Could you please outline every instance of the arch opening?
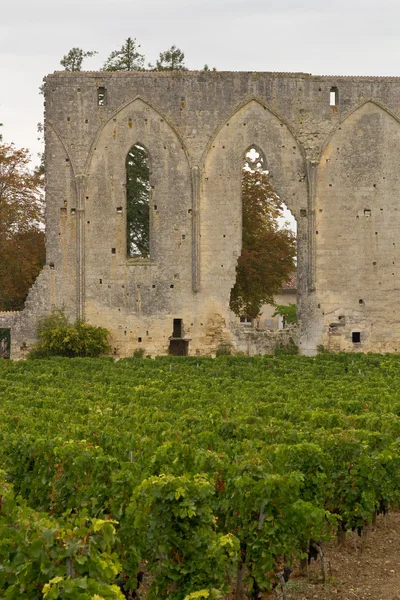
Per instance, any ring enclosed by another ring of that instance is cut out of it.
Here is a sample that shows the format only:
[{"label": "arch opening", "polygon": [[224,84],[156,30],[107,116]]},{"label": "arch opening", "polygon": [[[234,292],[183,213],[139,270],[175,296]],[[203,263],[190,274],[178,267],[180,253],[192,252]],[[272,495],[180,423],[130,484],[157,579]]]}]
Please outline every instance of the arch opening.
[{"label": "arch opening", "polygon": [[126,158],[126,224],[127,256],[133,258],[150,258],[150,198],[151,192],[149,159],[148,152],[142,144],[138,143],[130,148]]},{"label": "arch opening", "polygon": [[236,266],[236,280],[230,294],[230,307],[236,315],[239,324],[264,329],[282,329],[288,324],[296,322],[296,220],[283,201],[274,190],[271,175],[267,167],[266,157],[260,148],[253,144],[244,152],[242,166],[241,198],[242,202],[242,236],[241,253]]}]

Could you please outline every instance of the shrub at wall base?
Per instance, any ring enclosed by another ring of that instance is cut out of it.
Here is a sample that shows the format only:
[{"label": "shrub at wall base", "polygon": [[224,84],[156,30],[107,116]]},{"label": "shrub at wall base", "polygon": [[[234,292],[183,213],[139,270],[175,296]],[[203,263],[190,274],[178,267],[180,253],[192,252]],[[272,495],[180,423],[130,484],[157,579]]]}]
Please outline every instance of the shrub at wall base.
[{"label": "shrub at wall base", "polygon": [[62,310],[56,310],[40,322],[37,330],[39,341],[30,354],[30,358],[44,358],[50,356],[81,357],[96,357],[111,352],[111,347],[109,341],[109,331],[105,328],[89,325],[79,318],[74,324],[70,324]]}]

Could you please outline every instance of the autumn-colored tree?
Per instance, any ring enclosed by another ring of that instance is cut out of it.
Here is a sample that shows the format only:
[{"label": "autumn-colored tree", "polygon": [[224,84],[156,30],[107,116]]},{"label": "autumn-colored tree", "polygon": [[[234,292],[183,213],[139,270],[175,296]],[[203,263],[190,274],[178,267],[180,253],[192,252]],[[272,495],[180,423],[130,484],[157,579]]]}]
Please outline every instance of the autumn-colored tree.
[{"label": "autumn-colored tree", "polygon": [[33,171],[29,168],[30,156],[27,149],[16,149],[13,144],[0,143],[0,310],[20,310],[23,306],[27,294],[45,261],[45,248],[43,226],[43,212],[44,204],[42,193],[43,175],[38,171]]},{"label": "autumn-colored tree", "polygon": [[295,269],[296,242],[294,234],[289,228],[279,228],[278,217],[282,216],[283,203],[273,190],[268,172],[264,170],[244,168],[242,179],[242,251],[238,261],[236,282],[231,292],[230,306],[237,316],[244,315],[256,318],[262,305],[266,303],[273,303],[273,297],[281,288],[283,283]]}]

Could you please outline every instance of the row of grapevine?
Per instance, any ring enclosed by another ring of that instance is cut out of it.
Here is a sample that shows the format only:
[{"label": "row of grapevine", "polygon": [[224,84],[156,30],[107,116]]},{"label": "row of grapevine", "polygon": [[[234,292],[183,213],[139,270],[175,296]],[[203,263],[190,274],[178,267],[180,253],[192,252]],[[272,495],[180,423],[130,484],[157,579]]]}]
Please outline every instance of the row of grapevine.
[{"label": "row of grapevine", "polygon": [[[326,539],[338,531],[366,527],[379,509],[400,504],[400,357],[370,355],[323,355],[313,358],[291,356],[250,358],[245,357],[130,359],[115,362],[110,359],[55,359],[15,363],[0,361],[0,458],[4,473],[0,481],[0,565],[0,598],[131,598],[144,578],[148,599],[229,598],[235,586],[243,587],[252,598],[276,585],[284,567],[305,556],[311,542]],[[30,556],[31,566],[28,570],[21,566]]]}]

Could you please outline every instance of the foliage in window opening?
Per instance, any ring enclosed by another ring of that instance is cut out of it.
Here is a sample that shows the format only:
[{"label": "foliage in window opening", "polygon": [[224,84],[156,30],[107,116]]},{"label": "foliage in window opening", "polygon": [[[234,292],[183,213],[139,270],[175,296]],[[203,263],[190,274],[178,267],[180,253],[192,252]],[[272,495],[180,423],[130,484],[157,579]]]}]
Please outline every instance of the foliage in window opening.
[{"label": "foliage in window opening", "polygon": [[295,269],[296,242],[294,233],[288,228],[280,228],[278,218],[282,216],[283,202],[273,189],[270,179],[269,173],[265,168],[263,155],[254,146],[245,153],[245,162],[242,174],[242,251],[238,261],[236,282],[231,291],[230,308],[239,316],[244,314],[254,318],[258,315],[261,306],[266,303],[274,304],[273,297],[281,288],[284,282]]},{"label": "foliage in window opening", "polygon": [[127,255],[130,257],[142,257],[146,258],[150,256],[150,226],[149,203],[150,195],[149,172],[149,165],[147,151],[141,146],[137,144],[129,150],[126,162],[126,202],[127,224]]}]

